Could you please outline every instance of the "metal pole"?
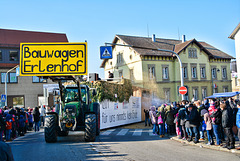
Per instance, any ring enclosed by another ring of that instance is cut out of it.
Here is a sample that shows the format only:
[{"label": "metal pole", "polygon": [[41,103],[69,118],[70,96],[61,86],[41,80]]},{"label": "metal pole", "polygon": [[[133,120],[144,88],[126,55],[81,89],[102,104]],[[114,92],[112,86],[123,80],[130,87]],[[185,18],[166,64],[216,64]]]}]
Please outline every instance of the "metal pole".
[{"label": "metal pole", "polygon": [[213,69],[211,69],[212,82],[212,96],[214,93],[214,89],[213,76]]},{"label": "metal pole", "polygon": [[6,72],[5,79],[5,91],[6,99],[5,106],[7,106],[7,77],[8,73],[17,68],[18,67],[20,66],[18,65],[14,67]]}]

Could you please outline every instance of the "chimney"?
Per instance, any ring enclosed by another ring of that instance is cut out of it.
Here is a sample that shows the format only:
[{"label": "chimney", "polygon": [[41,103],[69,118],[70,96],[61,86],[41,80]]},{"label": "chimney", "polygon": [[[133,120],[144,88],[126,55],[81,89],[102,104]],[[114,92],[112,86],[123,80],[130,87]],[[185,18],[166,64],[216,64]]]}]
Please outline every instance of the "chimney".
[{"label": "chimney", "polygon": [[154,33],[152,36],[152,41],[155,42],[156,42],[155,35]]},{"label": "chimney", "polygon": [[186,40],[185,35],[182,35],[182,42],[183,44]]}]

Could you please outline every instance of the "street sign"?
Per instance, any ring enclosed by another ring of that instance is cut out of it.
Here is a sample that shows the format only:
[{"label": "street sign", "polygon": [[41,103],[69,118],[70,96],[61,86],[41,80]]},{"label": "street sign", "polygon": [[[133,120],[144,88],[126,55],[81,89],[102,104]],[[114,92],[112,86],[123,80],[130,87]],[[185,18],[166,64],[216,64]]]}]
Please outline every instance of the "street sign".
[{"label": "street sign", "polygon": [[6,102],[6,96],[7,95],[3,94],[1,96],[1,102]]},{"label": "street sign", "polygon": [[20,43],[20,76],[52,76],[75,75],[87,75],[87,42],[81,43]]},{"label": "street sign", "polygon": [[20,75],[19,68],[18,66],[16,69],[16,76],[19,76]]},{"label": "street sign", "polygon": [[183,95],[185,95],[187,92],[187,88],[185,86],[181,86],[179,89],[179,93]]},{"label": "street sign", "polygon": [[101,46],[100,49],[100,58],[103,59],[112,59],[112,46]]}]

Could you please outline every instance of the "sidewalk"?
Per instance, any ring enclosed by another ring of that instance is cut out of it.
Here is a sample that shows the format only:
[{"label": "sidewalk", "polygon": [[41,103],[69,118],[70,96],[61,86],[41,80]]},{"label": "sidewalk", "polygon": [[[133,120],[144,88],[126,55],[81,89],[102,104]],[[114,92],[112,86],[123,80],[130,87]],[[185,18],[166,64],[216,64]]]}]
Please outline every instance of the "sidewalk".
[{"label": "sidewalk", "polygon": [[25,137],[31,135],[41,132],[44,132],[44,127],[40,127],[40,130],[36,132],[34,130],[28,131],[22,136],[17,136],[17,137],[13,139],[12,137],[11,140],[7,141],[5,139],[5,136],[3,136],[3,140],[5,140],[4,142],[8,143],[12,143],[11,142]]},{"label": "sidewalk", "polygon": [[[201,142],[196,144],[192,142],[188,142],[187,140],[178,139],[178,137],[176,136],[173,137],[171,137],[171,140],[174,140],[179,142],[183,144],[186,144],[200,147],[201,148],[205,148],[215,150],[227,152],[233,153],[240,154],[240,150],[236,150],[236,149],[229,150],[226,148],[224,148],[212,145],[206,145],[204,141],[199,141]],[[237,142],[236,144],[237,146],[239,142]]]},{"label": "sidewalk", "polygon": [[[172,140],[180,142],[180,143],[194,146],[197,146],[201,148],[205,148],[214,150],[228,152],[233,153],[240,154],[240,150],[236,150],[236,149],[229,150],[226,148],[219,147],[212,145],[205,145],[207,144],[203,141],[199,141],[201,142],[196,144],[192,142],[188,142],[187,140],[178,139],[178,137],[177,136],[173,136],[173,137],[165,135],[167,136],[164,136]],[[148,127],[150,126],[145,126],[145,122],[140,122],[138,123],[134,123],[129,125],[125,125],[121,126],[121,128],[130,129],[152,129],[152,126]],[[237,141],[236,144],[237,146],[240,142],[240,141]]]}]

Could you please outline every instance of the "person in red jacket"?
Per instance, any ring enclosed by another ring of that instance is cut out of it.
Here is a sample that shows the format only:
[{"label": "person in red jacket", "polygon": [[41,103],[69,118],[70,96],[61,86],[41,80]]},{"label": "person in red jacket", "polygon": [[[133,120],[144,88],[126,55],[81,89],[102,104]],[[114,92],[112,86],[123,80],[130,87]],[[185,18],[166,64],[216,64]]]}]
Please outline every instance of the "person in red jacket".
[{"label": "person in red jacket", "polygon": [[6,141],[10,141],[11,137],[12,123],[11,115],[9,114],[7,114],[6,119]]}]

